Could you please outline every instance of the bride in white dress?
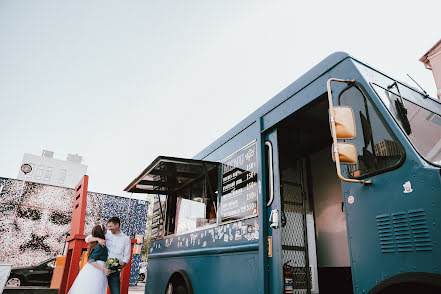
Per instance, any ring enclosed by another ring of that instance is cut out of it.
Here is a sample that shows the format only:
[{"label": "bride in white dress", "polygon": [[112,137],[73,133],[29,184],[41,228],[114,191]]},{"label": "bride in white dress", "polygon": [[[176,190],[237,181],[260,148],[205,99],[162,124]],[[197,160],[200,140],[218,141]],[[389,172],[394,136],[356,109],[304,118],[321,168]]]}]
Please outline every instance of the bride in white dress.
[{"label": "bride in white dress", "polygon": [[[108,254],[107,248],[99,245],[98,242],[91,242],[87,250],[88,258],[88,262],[79,273],[68,293],[71,294],[83,294],[87,293],[94,294],[105,294],[107,290],[107,285],[108,283],[107,276],[110,272],[110,270],[106,268],[105,264]],[[92,230],[92,236],[105,239],[105,228],[101,225],[96,225]]]}]

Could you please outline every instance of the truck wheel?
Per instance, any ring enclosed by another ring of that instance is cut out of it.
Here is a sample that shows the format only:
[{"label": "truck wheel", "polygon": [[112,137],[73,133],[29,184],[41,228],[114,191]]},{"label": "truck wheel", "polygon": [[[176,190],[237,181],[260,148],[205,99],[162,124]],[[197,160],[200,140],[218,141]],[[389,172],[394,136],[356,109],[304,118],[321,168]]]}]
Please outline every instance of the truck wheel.
[{"label": "truck wheel", "polygon": [[9,287],[20,287],[21,283],[21,280],[19,278],[15,277],[8,279],[6,285],[4,286]]},{"label": "truck wheel", "polygon": [[181,285],[177,285],[175,290],[174,294],[188,294],[188,293],[187,289],[185,285],[179,284]]}]

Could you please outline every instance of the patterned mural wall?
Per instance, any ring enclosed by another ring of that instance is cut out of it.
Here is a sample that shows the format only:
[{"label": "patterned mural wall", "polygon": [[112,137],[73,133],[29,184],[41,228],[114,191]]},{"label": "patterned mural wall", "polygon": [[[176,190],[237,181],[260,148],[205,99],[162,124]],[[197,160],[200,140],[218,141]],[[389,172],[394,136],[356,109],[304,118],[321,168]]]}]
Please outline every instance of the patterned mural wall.
[{"label": "patterned mural wall", "polygon": [[[41,184],[0,177],[0,263],[10,263],[16,266],[33,265],[63,253],[66,238],[70,231],[74,189],[72,189]],[[89,234],[94,225],[101,223],[105,224],[110,217],[115,216],[121,218],[121,230],[127,235],[134,239],[136,235],[144,235],[146,229],[148,202],[88,191],[86,213],[85,234]],[[130,285],[136,285],[139,273],[140,255],[134,255],[132,259],[132,265],[130,281]]]}]

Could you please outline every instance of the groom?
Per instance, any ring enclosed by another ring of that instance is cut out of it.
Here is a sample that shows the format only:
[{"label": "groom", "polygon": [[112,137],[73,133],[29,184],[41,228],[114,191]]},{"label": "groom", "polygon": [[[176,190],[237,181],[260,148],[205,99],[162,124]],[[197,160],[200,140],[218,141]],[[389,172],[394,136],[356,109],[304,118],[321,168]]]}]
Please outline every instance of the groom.
[{"label": "groom", "polygon": [[[105,236],[105,240],[95,237],[88,235],[85,240],[88,243],[97,241],[101,246],[107,246],[108,252],[108,258],[118,258],[121,265],[125,266],[129,262],[131,246],[130,242],[130,238],[126,235],[120,230],[120,219],[117,217],[113,217],[109,219],[107,224],[108,230]],[[108,275],[108,283],[111,294],[120,294],[120,272],[115,272]]]}]

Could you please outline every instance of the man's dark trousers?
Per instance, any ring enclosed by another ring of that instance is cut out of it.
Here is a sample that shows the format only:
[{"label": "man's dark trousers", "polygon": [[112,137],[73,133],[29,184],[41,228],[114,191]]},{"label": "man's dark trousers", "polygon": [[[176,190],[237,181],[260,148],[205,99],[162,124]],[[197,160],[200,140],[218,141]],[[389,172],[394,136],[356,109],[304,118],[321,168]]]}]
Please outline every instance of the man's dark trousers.
[{"label": "man's dark trousers", "polygon": [[120,294],[120,272],[114,272],[116,273],[111,273],[108,277],[108,283],[109,289],[111,294]]}]

